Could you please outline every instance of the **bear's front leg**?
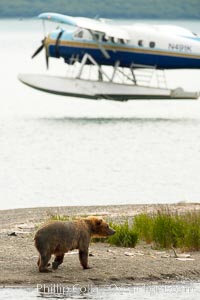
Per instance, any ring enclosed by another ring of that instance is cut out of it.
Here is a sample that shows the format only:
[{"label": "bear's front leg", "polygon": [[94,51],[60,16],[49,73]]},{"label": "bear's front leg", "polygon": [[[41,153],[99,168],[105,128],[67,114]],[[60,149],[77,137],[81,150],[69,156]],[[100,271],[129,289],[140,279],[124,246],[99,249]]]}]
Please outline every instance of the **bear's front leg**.
[{"label": "bear's front leg", "polygon": [[90,267],[88,265],[88,249],[86,250],[79,250],[79,259],[81,264],[84,270],[85,269],[90,269]]}]

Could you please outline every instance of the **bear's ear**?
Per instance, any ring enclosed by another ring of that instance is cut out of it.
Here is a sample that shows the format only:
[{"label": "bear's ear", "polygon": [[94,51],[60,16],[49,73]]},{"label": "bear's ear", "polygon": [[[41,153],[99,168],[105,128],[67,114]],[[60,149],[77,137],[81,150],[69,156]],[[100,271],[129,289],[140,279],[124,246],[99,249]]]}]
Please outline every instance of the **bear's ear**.
[{"label": "bear's ear", "polygon": [[102,224],[103,220],[101,219],[97,219],[96,221],[96,225],[99,226]]}]

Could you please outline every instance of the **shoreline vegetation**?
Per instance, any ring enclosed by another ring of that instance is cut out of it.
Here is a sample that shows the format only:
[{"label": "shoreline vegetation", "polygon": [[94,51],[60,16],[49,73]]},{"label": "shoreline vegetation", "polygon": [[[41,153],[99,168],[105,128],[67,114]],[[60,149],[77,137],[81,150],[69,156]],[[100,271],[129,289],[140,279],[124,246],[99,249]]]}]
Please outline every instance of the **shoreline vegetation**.
[{"label": "shoreline vegetation", "polygon": [[[180,203],[165,205],[124,205],[104,206],[44,207],[7,210],[0,210],[0,220],[1,224],[0,235],[1,250],[0,255],[0,260],[3,270],[0,274],[0,286],[32,286],[45,283],[66,284],[70,285],[77,284],[84,285],[89,284],[100,285],[109,284],[128,285],[151,283],[171,283],[179,281],[200,281],[200,252],[195,250],[199,250],[200,220],[200,203]],[[57,270],[47,274],[39,273],[36,265],[38,254],[34,246],[33,238],[38,226],[51,219],[72,219],[89,215],[101,216],[114,226],[118,226],[119,235],[115,240],[122,241],[124,237],[126,242],[131,240],[135,243],[133,249],[130,244],[117,246],[112,241],[96,242],[91,242],[90,248],[89,265],[93,268],[83,271],[78,260],[77,251],[73,251],[65,255],[64,263]],[[187,244],[190,237],[196,244]],[[187,243],[182,245],[184,238]]]},{"label": "shoreline vegetation", "polygon": [[[144,242],[147,244],[151,244],[156,249],[161,249],[180,248],[181,250],[198,251],[200,250],[200,211],[183,212],[180,214],[173,212],[167,207],[162,207],[152,213],[141,213],[133,217],[132,219],[127,217],[123,222],[116,222],[111,220],[109,223],[110,227],[116,231],[116,234],[104,240],[110,244],[123,247],[130,247],[134,248],[139,242]],[[74,219],[64,215],[51,215],[50,221],[70,221]],[[95,242],[99,242],[98,238],[92,240]]]},{"label": "shoreline vegetation", "polygon": [[66,14],[74,16],[79,16],[95,18],[102,17],[100,18],[127,19],[168,19],[199,19],[200,3],[198,0],[170,0],[166,1],[154,0],[127,0],[126,2],[122,2],[122,0],[116,0],[114,7],[112,1],[108,0],[97,1],[89,0],[80,1],[78,0],[57,0],[56,2],[52,0],[47,1],[37,0],[39,1],[19,0],[1,0],[0,5],[0,18],[16,18],[33,17],[43,12],[50,11]]}]

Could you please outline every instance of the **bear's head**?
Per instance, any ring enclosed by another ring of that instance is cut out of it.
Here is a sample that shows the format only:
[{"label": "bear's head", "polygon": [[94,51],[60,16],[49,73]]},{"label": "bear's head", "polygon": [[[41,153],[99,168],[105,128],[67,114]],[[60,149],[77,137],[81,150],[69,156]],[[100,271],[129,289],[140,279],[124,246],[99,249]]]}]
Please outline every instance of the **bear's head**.
[{"label": "bear's head", "polygon": [[88,224],[91,230],[91,236],[94,237],[107,237],[112,235],[115,234],[115,230],[114,230],[111,228],[109,226],[102,218],[93,216],[88,216],[90,217],[85,218],[86,223]]}]

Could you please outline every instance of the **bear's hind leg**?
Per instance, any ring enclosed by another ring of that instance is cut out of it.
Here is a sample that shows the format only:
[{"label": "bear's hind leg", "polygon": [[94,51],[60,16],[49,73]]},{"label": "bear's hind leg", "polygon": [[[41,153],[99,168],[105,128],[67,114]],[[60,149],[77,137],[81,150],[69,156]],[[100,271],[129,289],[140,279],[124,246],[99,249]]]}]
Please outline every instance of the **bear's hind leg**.
[{"label": "bear's hind leg", "polygon": [[[37,264],[39,268],[41,257],[40,255],[39,255],[37,263]],[[47,266],[49,267],[51,264],[49,262]]]},{"label": "bear's hind leg", "polygon": [[40,258],[39,271],[42,272],[50,272],[52,271],[48,270],[48,268],[47,268],[49,264],[48,263],[51,257],[51,254],[49,253],[45,255],[41,255]]},{"label": "bear's hind leg", "polygon": [[54,261],[53,263],[52,261],[52,269],[55,270],[57,269],[60,264],[62,264],[64,258],[64,254],[59,254],[61,255],[56,255]]}]

